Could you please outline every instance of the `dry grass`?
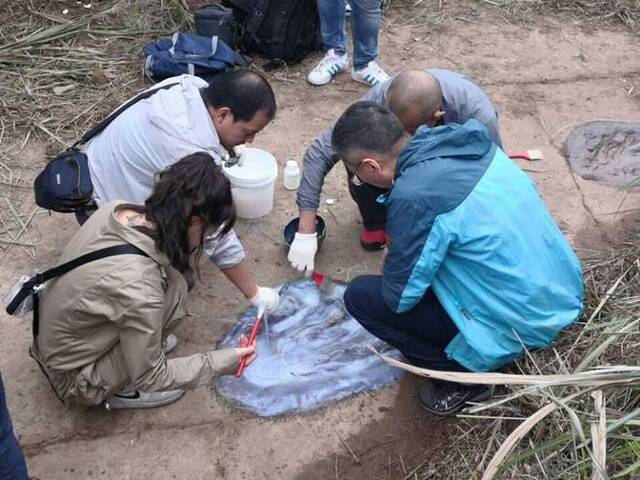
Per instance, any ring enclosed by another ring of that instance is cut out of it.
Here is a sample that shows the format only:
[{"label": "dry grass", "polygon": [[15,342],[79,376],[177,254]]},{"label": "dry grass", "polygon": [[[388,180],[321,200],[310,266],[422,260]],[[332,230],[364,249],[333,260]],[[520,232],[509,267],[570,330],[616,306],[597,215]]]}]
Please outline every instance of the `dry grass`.
[{"label": "dry grass", "polygon": [[510,15],[520,17],[525,17],[535,14],[546,14],[559,12],[571,16],[573,20],[582,23],[597,23],[600,27],[604,23],[624,25],[634,32],[640,31],[640,0],[482,0],[482,2],[502,8]]},{"label": "dry grass", "polygon": [[476,0],[472,2],[459,2],[448,0],[387,0],[383,3],[385,12],[395,10],[406,14],[394,16],[395,20],[386,22],[388,27],[423,27],[428,31],[439,30],[443,24],[457,21],[484,24],[489,13],[499,11],[507,21],[528,22],[538,16],[558,16],[562,22],[587,26],[622,26],[636,33],[640,33],[640,0]]},{"label": "dry grass", "polygon": [[564,334],[547,350],[529,353],[505,372],[515,374],[515,378],[498,375],[462,378],[458,380],[500,384],[511,383],[490,403],[472,408],[463,418],[450,438],[450,450],[445,459],[437,464],[426,463],[416,478],[477,479],[514,479],[563,478],[570,479],[639,478],[640,471],[640,235],[614,253],[587,260],[584,265],[586,293],[586,307],[580,322]]},{"label": "dry grass", "polygon": [[143,87],[141,48],[145,43],[167,35],[191,20],[183,0],[125,0],[104,2],[30,1],[22,2],[2,2],[0,9],[0,160],[0,259],[17,247],[34,259],[37,240],[30,237],[29,224],[38,211],[33,209],[32,180],[46,161],[72,143],[84,132],[118,105]]}]

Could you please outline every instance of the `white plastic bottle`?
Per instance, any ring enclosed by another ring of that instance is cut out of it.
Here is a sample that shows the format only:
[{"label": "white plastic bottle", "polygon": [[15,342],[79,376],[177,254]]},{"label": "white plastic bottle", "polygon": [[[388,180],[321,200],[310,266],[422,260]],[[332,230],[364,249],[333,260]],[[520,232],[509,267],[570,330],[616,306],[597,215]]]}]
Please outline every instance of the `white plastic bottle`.
[{"label": "white plastic bottle", "polygon": [[291,190],[295,190],[299,187],[301,179],[301,172],[299,166],[295,160],[288,160],[286,164],[283,177],[285,189]]}]

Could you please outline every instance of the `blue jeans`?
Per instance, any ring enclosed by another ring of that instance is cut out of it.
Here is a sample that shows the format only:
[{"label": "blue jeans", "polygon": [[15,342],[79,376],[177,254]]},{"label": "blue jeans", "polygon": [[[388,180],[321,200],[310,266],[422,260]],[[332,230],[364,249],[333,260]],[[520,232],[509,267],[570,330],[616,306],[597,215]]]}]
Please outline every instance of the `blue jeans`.
[{"label": "blue jeans", "polygon": [[[375,60],[378,55],[378,35],[380,27],[381,9],[381,0],[349,0],[352,8],[351,18],[354,49],[353,64],[356,70],[366,67],[369,62]],[[344,54],[347,50],[345,23],[346,16],[345,12],[346,0],[317,0],[322,38],[325,50],[333,49],[339,54]]]},{"label": "blue jeans", "polygon": [[19,480],[28,479],[27,471],[25,461],[20,447],[14,435],[11,420],[6,405],[5,393],[1,375],[0,376],[0,480]]},{"label": "blue jeans", "polygon": [[347,288],[344,294],[345,305],[350,314],[367,330],[372,334],[399,350],[410,363],[419,367],[437,370],[458,371],[467,371],[464,367],[455,361],[448,358],[444,350],[450,341],[460,332],[438,300],[434,292],[429,288],[419,303],[412,309],[404,313],[396,313],[387,307],[382,297],[382,275],[364,275],[354,279]]}]

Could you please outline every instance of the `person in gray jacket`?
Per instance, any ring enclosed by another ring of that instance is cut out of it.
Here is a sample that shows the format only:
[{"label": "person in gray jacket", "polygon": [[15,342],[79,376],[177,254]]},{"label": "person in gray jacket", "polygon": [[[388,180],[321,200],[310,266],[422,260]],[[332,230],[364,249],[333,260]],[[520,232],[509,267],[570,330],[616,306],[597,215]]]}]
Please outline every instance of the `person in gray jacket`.
[{"label": "person in gray jacket", "polygon": [[[434,126],[450,123],[463,123],[470,119],[477,119],[485,125],[493,142],[502,147],[498,124],[498,114],[491,101],[481,88],[466,76],[456,72],[438,69],[403,71],[388,81],[372,88],[361,100],[370,101],[387,106],[400,120],[406,131],[413,135],[420,125]],[[299,228],[289,251],[288,259],[292,266],[298,270],[309,274],[313,271],[317,244],[315,218],[325,177],[339,160],[332,149],[331,138],[333,126],[313,141],[304,156],[302,180],[297,195],[297,203],[300,214]],[[384,226],[386,217],[385,207],[376,201],[386,190],[359,182],[357,175],[347,170],[348,183],[351,196],[357,203],[364,225],[360,238],[361,245],[368,250],[379,250],[385,246]]]},{"label": "person in gray jacket", "polygon": [[[240,348],[215,350],[169,359],[165,356],[172,347],[166,343],[170,333],[186,316],[187,284],[183,274],[193,269],[198,273],[198,264],[207,230],[214,229],[223,234],[232,228],[235,216],[229,181],[207,153],[199,152],[185,157],[161,172],[153,191],[143,205],[118,201],[107,202],[94,213],[64,248],[60,263],[106,248],[122,245],[133,245],[141,253],[115,255],[86,263],[50,281],[40,294],[39,311],[39,328],[35,328],[31,354],[38,362],[58,397],[66,404],[91,406],[102,404],[112,409],[158,407],[180,399],[186,390],[209,384],[217,375],[233,373],[243,355],[253,359],[256,350],[241,338]],[[279,306],[277,301],[265,306],[268,313]]]}]

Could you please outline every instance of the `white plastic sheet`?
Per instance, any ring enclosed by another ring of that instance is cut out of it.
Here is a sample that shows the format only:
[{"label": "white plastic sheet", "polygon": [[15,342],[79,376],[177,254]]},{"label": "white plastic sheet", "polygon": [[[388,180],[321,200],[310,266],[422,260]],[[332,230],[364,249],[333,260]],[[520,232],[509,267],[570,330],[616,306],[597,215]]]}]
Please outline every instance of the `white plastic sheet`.
[{"label": "white plastic sheet", "polygon": [[[258,357],[245,369],[241,378],[222,376],[216,383],[217,391],[238,406],[249,410],[260,416],[269,416],[307,411],[333,401],[364,391],[377,389],[393,384],[402,376],[402,372],[385,364],[367,346],[371,344],[386,355],[400,358],[400,354],[365,330],[347,313],[342,297],[346,286],[338,286],[331,296],[318,289],[311,280],[298,280],[286,283],[281,289],[281,305],[262,325],[257,340]],[[222,339],[220,347],[233,347],[240,334],[249,332],[255,319],[256,308],[249,308],[231,331]],[[268,341],[266,330],[268,324]]]}]

